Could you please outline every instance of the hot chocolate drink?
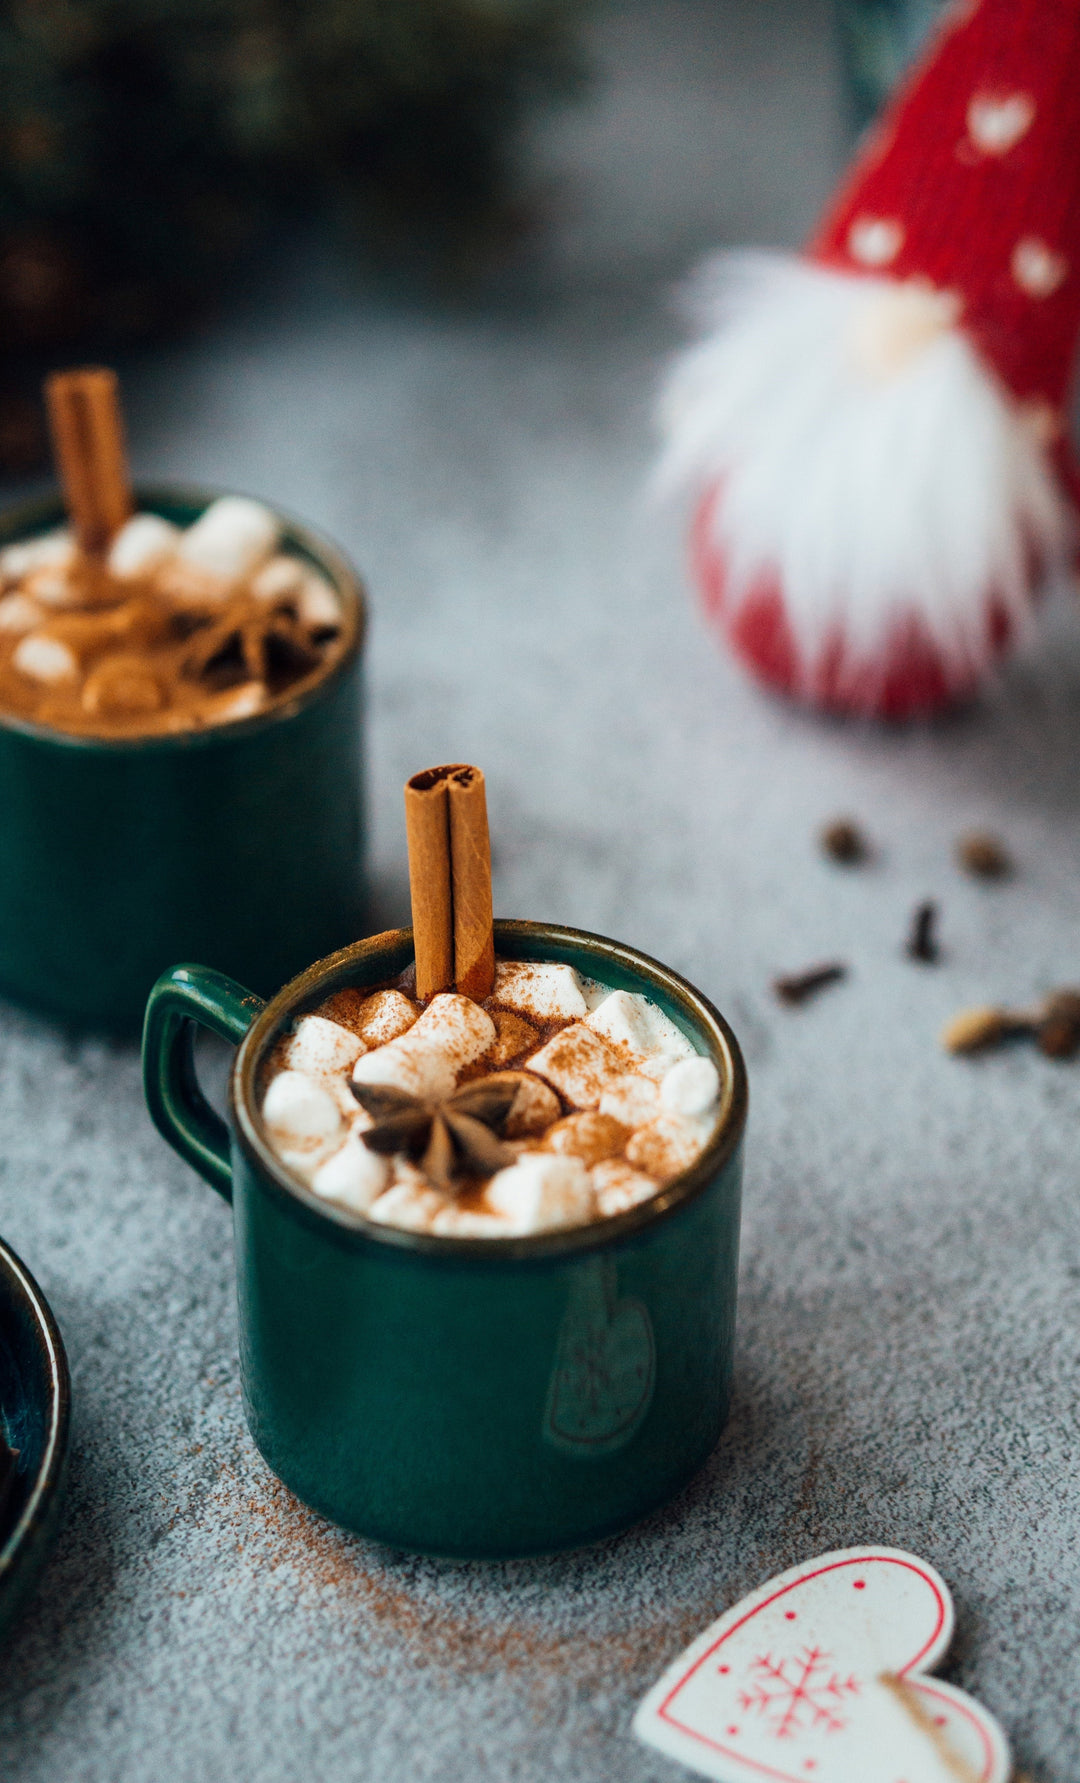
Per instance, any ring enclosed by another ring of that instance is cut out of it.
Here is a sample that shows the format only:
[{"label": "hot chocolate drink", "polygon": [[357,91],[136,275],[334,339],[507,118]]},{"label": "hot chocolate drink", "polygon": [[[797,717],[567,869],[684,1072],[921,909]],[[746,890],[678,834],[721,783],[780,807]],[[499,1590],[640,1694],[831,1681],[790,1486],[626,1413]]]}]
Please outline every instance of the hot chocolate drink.
[{"label": "hot chocolate drink", "polygon": [[0,549],[0,711],[65,732],[103,737],[140,736],[199,729],[251,716],[269,708],[324,671],[335,658],[343,619],[337,595],[326,579],[303,560],[279,549],[280,525],[269,509],[241,497],[224,497],[214,503],[185,531],[152,513],[136,514],[120,529],[103,561],[84,555],[66,529]]},{"label": "hot chocolate drink", "polygon": [[268,507],[233,495],[213,502],[194,523],[182,530],[157,513],[132,513],[112,373],[64,373],[50,383],[50,407],[72,525],[0,549],[0,713],[76,735],[117,738],[172,733],[228,723],[270,709],[325,672],[339,654],[343,617],[336,590],[306,560],[281,548],[282,526]]},{"label": "hot chocolate drink", "polygon": [[721,1089],[718,1072],[656,1005],[641,994],[608,988],[554,962],[496,961],[492,994],[480,1002],[450,991],[418,1003],[414,974],[373,992],[343,991],[300,1019],[272,1056],[261,1102],[268,1140],[283,1163],[318,1195],[378,1222],[454,1237],[500,1237],[584,1224],[620,1213],[652,1196],[697,1159],[715,1130]]},{"label": "hot chocolate drink", "polygon": [[717,1126],[722,1088],[717,1066],[645,995],[602,985],[555,961],[497,960],[494,954],[489,844],[484,776],[473,766],[458,764],[423,771],[405,786],[415,962],[403,979],[372,991],[344,990],[299,1019],[271,1056],[260,1092],[266,1137],[282,1163],[320,1196],[380,1223],[452,1237],[501,1237],[575,1226],[617,1215],[652,1197],[697,1160]]}]

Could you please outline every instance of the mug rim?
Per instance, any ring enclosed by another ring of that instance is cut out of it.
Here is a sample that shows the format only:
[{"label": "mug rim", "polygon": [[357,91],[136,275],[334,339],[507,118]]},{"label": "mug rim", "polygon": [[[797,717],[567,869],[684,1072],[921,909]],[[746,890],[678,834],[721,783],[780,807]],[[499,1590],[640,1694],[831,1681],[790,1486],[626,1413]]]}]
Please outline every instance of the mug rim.
[{"label": "mug rim", "polygon": [[[255,1077],[272,1037],[279,1037],[288,1018],[301,1011],[299,1005],[330,993],[327,981],[347,974],[357,962],[412,944],[412,927],[390,930],[348,946],[315,963],[288,983],[261,1010],[239,1046],[228,1083],[233,1132],[249,1162],[299,1209],[326,1222],[339,1238],[360,1249],[369,1243],[446,1261],[505,1263],[509,1261],[544,1259],[597,1250],[629,1238],[675,1214],[705,1190],[734,1154],[744,1135],[748,1105],[747,1074],[739,1045],[731,1028],[712,1002],[683,976],[645,953],[609,938],[568,926],[521,919],[496,919],[494,926],[497,951],[500,941],[542,949],[545,943],[584,950],[657,986],[685,1012],[721,1073],[722,1095],[714,1133],[698,1158],[648,1199],[621,1213],[578,1226],[503,1237],[465,1237],[416,1231],[383,1224],[319,1196],[281,1162],[262,1133],[255,1098]],[[522,950],[509,957],[526,959],[538,956]]]},{"label": "mug rim", "polygon": [[[305,688],[267,711],[197,730],[117,738],[69,733],[0,711],[0,729],[66,749],[109,754],[177,751],[211,746],[226,738],[246,737],[291,718],[321,698],[350,668],[365,643],[369,620],[369,605],[364,581],[341,549],[329,538],[282,507],[259,496],[247,496],[272,511],[282,524],[285,542],[299,545],[330,577],[344,601],[347,633],[332,665]],[[238,490],[211,485],[138,482],[131,487],[137,510],[156,511],[157,506],[205,508],[221,496],[246,494]],[[62,496],[55,491],[0,510],[0,547],[19,542],[65,514]]]},{"label": "mug rim", "polygon": [[69,1368],[63,1341],[52,1310],[34,1277],[10,1245],[0,1238],[0,1271],[12,1294],[30,1315],[34,1337],[45,1366],[48,1388],[48,1428],[44,1448],[27,1501],[6,1539],[0,1543],[0,1599],[14,1588],[23,1556],[29,1554],[34,1538],[59,1487],[66,1458],[69,1432],[71,1388]]}]

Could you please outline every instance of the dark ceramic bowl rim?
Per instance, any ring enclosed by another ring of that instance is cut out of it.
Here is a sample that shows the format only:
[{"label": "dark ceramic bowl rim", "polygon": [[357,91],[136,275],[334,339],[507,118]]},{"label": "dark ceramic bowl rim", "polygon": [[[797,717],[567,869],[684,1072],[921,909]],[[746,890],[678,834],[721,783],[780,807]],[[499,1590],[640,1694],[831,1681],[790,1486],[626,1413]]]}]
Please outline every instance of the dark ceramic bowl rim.
[{"label": "dark ceramic bowl rim", "polygon": [[289,1201],[359,1249],[371,1244],[426,1255],[439,1261],[502,1264],[509,1260],[542,1259],[606,1248],[670,1217],[703,1191],[727,1162],[742,1138],[747,1115],[748,1089],[744,1062],[735,1035],[714,1005],[679,974],[646,955],[612,939],[561,925],[519,920],[498,920],[495,924],[496,948],[504,940],[534,948],[511,957],[544,959],[544,945],[571,946],[656,985],[692,1022],[695,1032],[709,1041],[709,1053],[721,1072],[723,1091],[715,1132],[698,1160],[649,1199],[624,1213],[586,1225],[525,1236],[498,1238],[461,1238],[410,1231],[376,1223],[317,1196],[280,1162],[264,1137],[255,1102],[256,1074],[272,1039],[276,1039],[289,1018],[328,994],[327,980],[344,978],[353,966],[377,951],[384,954],[411,944],[411,928],[388,931],[345,948],[312,965],[282,988],[263,1008],[240,1044],[230,1077],[229,1100],[235,1132],[248,1159]]},{"label": "dark ceramic bowl rim", "polygon": [[[223,739],[251,735],[291,718],[322,697],[341,679],[363,646],[368,622],[367,601],[361,577],[334,543],[278,505],[251,496],[270,508],[283,525],[285,543],[295,545],[327,571],[344,601],[349,632],[332,667],[302,691],[261,714],[197,730],[134,738],[108,738],[71,734],[0,712],[0,728],[66,749],[103,753],[128,753],[146,751],[176,751],[211,746]],[[61,496],[55,492],[0,512],[0,547],[31,537],[64,516]],[[136,484],[133,490],[137,510],[173,507],[203,509],[220,496],[243,493],[210,486],[179,484]]]},{"label": "dark ceramic bowl rim", "polygon": [[0,1550],[0,1595],[9,1587],[16,1576],[20,1551],[38,1528],[61,1483],[68,1442],[70,1419],[70,1374],[63,1342],[51,1309],[32,1275],[14,1251],[0,1238],[0,1270],[30,1313],[46,1363],[49,1389],[49,1427],[45,1447],[29,1497],[12,1532]]}]

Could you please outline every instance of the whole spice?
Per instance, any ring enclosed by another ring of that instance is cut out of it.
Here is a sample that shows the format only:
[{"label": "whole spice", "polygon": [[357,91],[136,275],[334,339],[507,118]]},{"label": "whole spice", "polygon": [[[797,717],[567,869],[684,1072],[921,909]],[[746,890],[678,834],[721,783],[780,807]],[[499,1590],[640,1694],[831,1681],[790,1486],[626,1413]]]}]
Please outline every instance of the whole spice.
[{"label": "whole spice", "polygon": [[826,987],[843,979],[847,974],[847,967],[839,962],[830,962],[807,970],[801,973],[779,977],[773,980],[773,991],[780,1001],[791,1006],[798,1006]]},{"label": "whole spice", "polygon": [[1062,989],[1046,999],[1036,1031],[1036,1044],[1045,1056],[1056,1059],[1072,1058],[1080,1048],[1080,990]]},{"label": "whole spice", "polygon": [[954,1054],[971,1053],[1017,1036],[1032,1037],[1045,1056],[1057,1059],[1068,1059],[1080,1052],[1080,989],[1063,988],[1047,996],[1034,1010],[1010,1010],[998,1007],[975,1008],[960,1012],[946,1026],[941,1035],[942,1047]]},{"label": "whole spice", "polygon": [[907,950],[909,957],[922,963],[935,964],[941,955],[936,935],[937,905],[931,900],[918,905],[913,915]]},{"label": "whole spice", "polygon": [[404,788],[418,997],[423,1000],[453,984],[460,993],[479,1001],[490,995],[494,984],[494,947],[492,921],[491,864],[484,776],[478,768],[465,764],[449,764],[425,770],[411,777]]},{"label": "whole spice", "polygon": [[46,380],[46,401],[55,450],[72,527],[84,552],[91,556],[102,553],[132,511],[132,498],[115,372],[108,368],[95,367],[55,373]]},{"label": "whole spice", "polygon": [[994,1007],[977,1007],[960,1012],[948,1022],[941,1036],[941,1044],[946,1051],[955,1054],[972,1053],[997,1044],[1008,1036],[1017,1032],[1016,1022],[1007,1011]]},{"label": "whole spice", "polygon": [[870,850],[866,837],[859,827],[851,819],[837,819],[825,826],[821,832],[820,841],[822,849],[832,860],[845,865],[861,864],[869,858]]},{"label": "whole spice", "polygon": [[1000,879],[1008,876],[1013,870],[1013,861],[1005,846],[998,838],[987,832],[969,832],[959,838],[956,847],[958,862],[969,874],[986,879]]},{"label": "whole spice", "polygon": [[517,1082],[481,1079],[463,1086],[443,1102],[423,1100],[395,1087],[353,1082],[353,1094],[376,1124],[360,1135],[368,1148],[382,1155],[404,1153],[418,1159],[425,1176],[437,1187],[449,1190],[459,1174],[489,1175],[516,1161],[516,1152],[499,1137],[518,1091]]}]

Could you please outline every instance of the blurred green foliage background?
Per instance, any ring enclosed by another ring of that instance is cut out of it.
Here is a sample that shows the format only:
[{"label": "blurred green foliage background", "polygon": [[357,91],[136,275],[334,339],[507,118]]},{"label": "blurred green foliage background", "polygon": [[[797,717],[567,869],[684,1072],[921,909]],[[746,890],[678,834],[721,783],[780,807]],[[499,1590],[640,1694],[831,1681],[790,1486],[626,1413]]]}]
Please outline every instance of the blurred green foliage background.
[{"label": "blurred green foliage background", "polygon": [[5,0],[0,7],[0,343],[4,352],[146,336],[193,313],[282,215],[323,213],[370,243],[420,243],[435,260],[462,262],[512,201],[514,144],[528,107],[572,87],[583,71],[577,31],[584,0]]}]

